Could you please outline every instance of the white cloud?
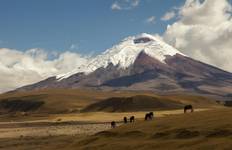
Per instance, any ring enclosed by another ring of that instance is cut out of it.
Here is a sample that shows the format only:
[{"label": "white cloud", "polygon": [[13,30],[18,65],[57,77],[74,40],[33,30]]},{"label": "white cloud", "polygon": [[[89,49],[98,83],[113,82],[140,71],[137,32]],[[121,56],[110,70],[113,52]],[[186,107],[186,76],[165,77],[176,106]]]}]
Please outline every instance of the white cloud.
[{"label": "white cloud", "polygon": [[65,73],[72,70],[77,67],[84,63],[86,63],[87,59],[78,54],[67,51],[58,55],[55,59],[51,60],[48,59],[48,54],[44,51],[40,49],[31,49],[23,52],[16,50],[4,48],[1,48],[0,51],[0,92],[4,92],[18,87],[36,82],[52,76]]},{"label": "white cloud", "polygon": [[121,10],[122,9],[118,3],[119,2],[114,2],[111,7],[112,10]]},{"label": "white cloud", "polygon": [[174,15],[176,15],[174,11],[169,11],[171,12],[166,12],[162,18],[161,19],[162,21],[166,21],[170,20],[176,16]]},{"label": "white cloud", "polygon": [[147,23],[154,24],[156,23],[155,18],[155,16],[152,16],[146,19],[146,21]]},{"label": "white cloud", "polygon": [[141,0],[131,0],[131,6],[136,7],[139,5],[140,1]]},{"label": "white cloud", "polygon": [[222,68],[229,71],[232,71],[232,35],[231,4],[226,0],[186,0],[185,4],[179,9],[178,16],[179,20],[172,24],[168,26],[166,31],[163,35],[163,39],[189,56],[202,61]]},{"label": "white cloud", "polygon": [[114,10],[130,10],[138,6],[140,2],[140,0],[117,0],[111,5],[111,9]]}]

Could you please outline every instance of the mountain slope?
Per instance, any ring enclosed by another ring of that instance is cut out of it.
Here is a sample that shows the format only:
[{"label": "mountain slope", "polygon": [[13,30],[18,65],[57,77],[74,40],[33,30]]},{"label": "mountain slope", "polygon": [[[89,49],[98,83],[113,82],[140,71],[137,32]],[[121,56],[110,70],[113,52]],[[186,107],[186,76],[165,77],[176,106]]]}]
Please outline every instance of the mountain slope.
[{"label": "mountain slope", "polygon": [[232,74],[207,64],[198,61],[186,56],[171,46],[170,46],[152,35],[146,34],[142,34],[140,35],[126,38],[122,42],[103,53],[90,60],[84,65],[78,68],[74,68],[74,70],[65,74],[50,78],[35,84],[29,85],[18,89],[15,91],[23,91],[50,88],[87,88],[109,90],[149,90],[163,93],[172,92],[181,92],[185,91],[198,94],[203,94],[220,96],[224,97],[231,93],[232,93]]}]

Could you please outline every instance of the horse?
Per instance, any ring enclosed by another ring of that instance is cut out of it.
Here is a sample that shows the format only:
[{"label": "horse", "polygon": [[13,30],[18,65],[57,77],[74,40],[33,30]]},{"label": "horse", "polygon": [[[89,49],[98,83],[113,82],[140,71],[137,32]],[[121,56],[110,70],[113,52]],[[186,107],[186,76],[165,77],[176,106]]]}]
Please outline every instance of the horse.
[{"label": "horse", "polygon": [[111,128],[115,128],[116,127],[116,123],[117,122],[113,121],[111,123]]},{"label": "horse", "polygon": [[187,111],[187,110],[191,110],[192,113],[194,110],[192,105],[186,105],[184,108],[184,113],[188,112]]},{"label": "horse", "polygon": [[148,114],[147,112],[145,115],[145,120],[149,120],[150,116],[149,112]]},{"label": "horse", "polygon": [[127,122],[127,117],[125,117],[123,118],[125,125]]},{"label": "horse", "polygon": [[154,116],[153,112],[149,112],[151,113],[146,113],[145,116],[145,120],[152,120],[153,118],[153,114]]},{"label": "horse", "polygon": [[135,117],[133,116],[130,117],[130,122],[133,123],[131,122],[135,122]]}]

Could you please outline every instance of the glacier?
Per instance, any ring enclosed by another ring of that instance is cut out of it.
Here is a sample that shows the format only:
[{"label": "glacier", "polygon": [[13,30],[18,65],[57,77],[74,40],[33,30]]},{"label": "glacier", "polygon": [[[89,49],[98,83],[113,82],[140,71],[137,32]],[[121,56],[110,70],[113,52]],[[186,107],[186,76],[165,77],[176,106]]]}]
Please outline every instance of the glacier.
[{"label": "glacier", "polygon": [[96,56],[97,57],[92,58],[85,64],[77,68],[75,68],[70,72],[63,74],[58,75],[57,74],[56,79],[60,81],[61,80],[69,77],[77,73],[83,73],[88,74],[102,67],[107,67],[107,66],[112,63],[115,67],[116,65],[121,68],[126,68],[133,64],[137,57],[141,52],[145,52],[148,55],[158,60],[163,63],[165,63],[164,59],[165,61],[166,56],[173,56],[177,54],[185,55],[173,47],[164,42],[159,38],[157,36],[145,33],[140,34],[135,36],[131,36],[124,39],[118,44],[107,50],[101,54]]}]

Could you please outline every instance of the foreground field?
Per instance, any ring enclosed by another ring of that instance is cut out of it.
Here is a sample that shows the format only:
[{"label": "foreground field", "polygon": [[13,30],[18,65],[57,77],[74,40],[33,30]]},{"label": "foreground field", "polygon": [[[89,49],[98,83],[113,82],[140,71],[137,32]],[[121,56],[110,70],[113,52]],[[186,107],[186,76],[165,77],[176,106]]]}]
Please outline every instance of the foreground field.
[{"label": "foreground field", "polygon": [[[174,149],[232,149],[231,140],[232,142],[232,110],[225,107],[211,97],[205,97],[197,95],[183,94],[158,95],[151,92],[113,91],[108,92],[104,91],[98,91],[70,89],[54,89],[47,90],[13,93],[8,93],[0,95],[0,149],[9,150],[23,150],[40,149],[47,150],[60,149],[75,150],[83,149],[110,150],[139,149],[143,150],[158,149],[166,149],[170,150]],[[147,111],[155,111],[155,120],[144,122],[144,116]],[[129,117],[133,115],[136,119],[135,123],[123,124],[121,123],[123,116]],[[195,113],[183,114],[183,106],[189,104],[193,105]],[[110,124],[113,120],[117,122],[117,128],[112,130]],[[154,107],[149,107],[151,103]]]},{"label": "foreground field", "polygon": [[[3,122],[0,124],[1,130],[0,145],[0,149],[13,150],[37,149],[50,150],[56,149],[75,150],[85,150],[89,149],[102,150],[127,150],[131,149],[136,150],[148,150],[152,149],[169,150],[193,150],[197,149],[201,150],[230,150],[232,147],[232,109],[226,108],[213,108],[209,109],[200,109],[193,113],[183,114],[183,111],[179,110],[165,111],[156,112],[156,118],[151,121],[144,121],[143,119],[137,119],[135,123],[120,124],[114,129],[110,129],[109,118],[117,120],[126,115],[131,115],[131,113],[101,113],[93,114],[89,113],[85,114],[67,116],[69,115],[55,116],[50,119],[33,121],[13,122]],[[105,123],[95,121],[99,121],[96,117],[101,117]],[[54,120],[57,117],[64,120],[59,122]],[[145,112],[133,112],[139,118],[139,114]],[[88,122],[92,117],[96,119],[92,123]]]},{"label": "foreground field", "polygon": [[67,149],[90,149],[109,150],[107,149],[116,150],[132,149],[135,150],[148,150],[152,149],[171,150],[197,150],[195,149],[204,150],[232,150],[232,109],[227,109],[223,108],[225,109],[220,109],[198,112],[190,114],[184,114],[164,117],[158,118],[152,121],[140,121],[134,124],[130,124],[121,126],[115,129],[98,133],[93,136],[87,138],[83,140],[74,142],[72,145],[67,146]]}]

